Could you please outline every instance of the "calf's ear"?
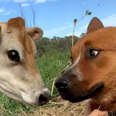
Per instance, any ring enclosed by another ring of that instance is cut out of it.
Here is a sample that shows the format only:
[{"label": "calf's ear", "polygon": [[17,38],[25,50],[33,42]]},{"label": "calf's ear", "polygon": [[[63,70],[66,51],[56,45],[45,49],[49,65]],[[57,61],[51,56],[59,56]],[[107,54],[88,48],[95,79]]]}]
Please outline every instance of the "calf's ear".
[{"label": "calf's ear", "polygon": [[20,17],[15,17],[17,18],[13,18],[9,20],[8,21],[8,30],[10,31],[14,29],[21,31],[24,31],[25,29],[25,23],[24,19]]},{"label": "calf's ear", "polygon": [[96,17],[94,17],[90,22],[88,27],[87,30],[87,34],[95,31],[99,29],[104,28],[104,26],[100,20]]},{"label": "calf's ear", "polygon": [[26,28],[26,32],[30,35],[33,40],[35,40],[39,39],[43,36],[43,32],[42,29],[41,29],[37,27],[34,27],[30,28]]}]

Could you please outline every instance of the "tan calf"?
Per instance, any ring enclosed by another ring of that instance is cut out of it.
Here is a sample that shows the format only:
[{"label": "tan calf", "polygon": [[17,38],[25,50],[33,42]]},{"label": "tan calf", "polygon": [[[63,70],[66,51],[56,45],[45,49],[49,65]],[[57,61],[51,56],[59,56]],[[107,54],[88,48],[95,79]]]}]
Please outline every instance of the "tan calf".
[{"label": "tan calf", "polygon": [[14,18],[5,23],[0,23],[0,92],[1,92],[14,99],[19,101],[24,102],[31,105],[41,105],[48,102],[49,94],[49,92],[47,88],[45,88],[44,84],[41,78],[41,76],[37,69],[34,57],[35,56],[36,48],[33,39],[36,39],[42,36],[43,33],[41,29],[39,28],[32,28],[26,29],[25,27],[25,23],[23,19],[19,17],[15,18]]}]

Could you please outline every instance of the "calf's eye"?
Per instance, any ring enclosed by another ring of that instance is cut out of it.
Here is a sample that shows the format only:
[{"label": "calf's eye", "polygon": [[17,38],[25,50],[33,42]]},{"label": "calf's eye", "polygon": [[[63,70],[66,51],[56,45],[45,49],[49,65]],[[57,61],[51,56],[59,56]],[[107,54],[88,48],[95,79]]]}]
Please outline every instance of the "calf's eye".
[{"label": "calf's eye", "polygon": [[16,62],[20,62],[20,57],[18,51],[14,50],[10,50],[6,53],[8,54],[8,58],[12,61]]}]

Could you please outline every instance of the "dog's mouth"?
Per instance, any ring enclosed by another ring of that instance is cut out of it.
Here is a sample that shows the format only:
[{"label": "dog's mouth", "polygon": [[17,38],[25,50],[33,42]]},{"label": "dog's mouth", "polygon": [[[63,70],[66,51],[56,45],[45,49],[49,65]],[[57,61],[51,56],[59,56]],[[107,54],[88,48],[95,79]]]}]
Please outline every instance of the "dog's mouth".
[{"label": "dog's mouth", "polygon": [[84,91],[79,95],[77,92],[76,94],[71,92],[71,91],[64,92],[60,92],[60,94],[62,97],[62,98],[71,102],[75,102],[73,103],[78,102],[79,102],[93,97],[97,95],[101,92],[104,87],[104,83],[103,82],[99,82],[101,83],[98,83],[95,85],[89,90],[85,92]]}]

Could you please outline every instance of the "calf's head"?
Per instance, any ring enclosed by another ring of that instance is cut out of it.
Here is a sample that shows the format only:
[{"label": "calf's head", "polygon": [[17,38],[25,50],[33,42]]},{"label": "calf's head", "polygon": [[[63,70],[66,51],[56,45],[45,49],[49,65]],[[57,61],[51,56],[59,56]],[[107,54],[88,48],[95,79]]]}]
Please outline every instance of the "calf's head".
[{"label": "calf's head", "polygon": [[49,92],[47,88],[45,88],[44,84],[41,78],[41,76],[37,69],[34,57],[35,56],[36,48],[33,39],[36,39],[42,36],[43,31],[39,28],[30,28],[26,29],[25,27],[25,23],[23,19],[19,17],[9,20],[7,23],[0,23],[0,92],[1,92],[14,99],[19,101],[24,102],[31,105],[41,105],[47,102],[49,97]]},{"label": "calf's head", "polygon": [[77,102],[90,98],[97,100],[102,103],[106,103],[110,102],[114,100],[114,97],[116,100],[116,28],[112,27],[110,27],[104,28],[103,24],[101,22],[98,18],[93,18],[88,27],[88,30],[86,35],[77,42],[71,50],[72,64],[62,75],[56,82],[56,86],[58,89],[60,93],[63,98],[72,102]]}]

